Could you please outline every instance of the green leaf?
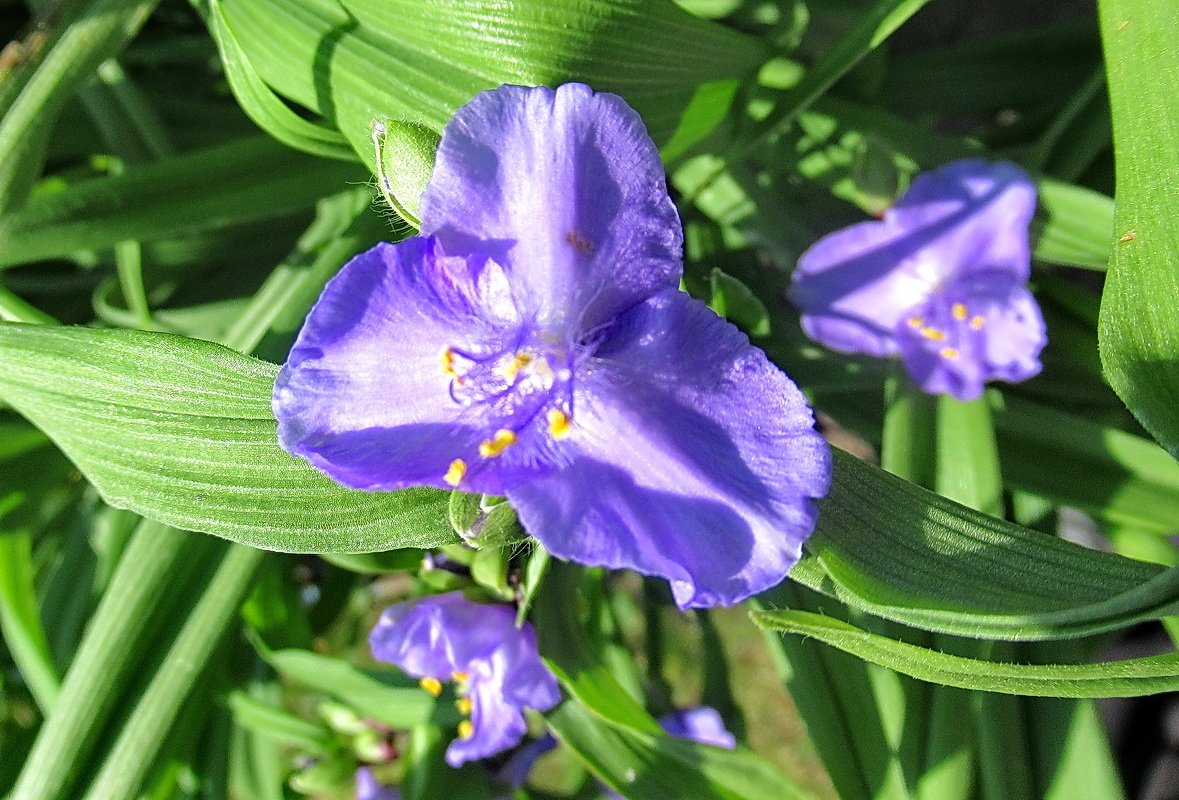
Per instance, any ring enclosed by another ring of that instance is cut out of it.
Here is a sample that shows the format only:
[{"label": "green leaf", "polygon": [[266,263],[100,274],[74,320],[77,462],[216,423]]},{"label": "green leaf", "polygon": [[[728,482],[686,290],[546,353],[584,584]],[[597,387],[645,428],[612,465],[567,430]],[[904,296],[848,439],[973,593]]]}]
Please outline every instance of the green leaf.
[{"label": "green leaf", "polygon": [[208,15],[208,25],[220,52],[227,79],[235,97],[245,113],[261,128],[286,145],[316,155],[350,161],[355,160],[355,154],[344,136],[336,128],[302,118],[265,84],[236,38],[222,11],[220,0],[211,0]]},{"label": "green leaf", "polygon": [[290,649],[262,653],[263,657],[282,675],[303,685],[323,692],[349,705],[363,715],[399,729],[408,729],[428,722],[435,711],[436,701],[414,681],[395,669],[363,669],[342,660],[307,651]]},{"label": "green leaf", "polygon": [[549,725],[556,736],[569,747],[600,780],[632,800],[664,800],[668,798],[715,798],[719,800],[764,800],[768,799],[801,800],[809,796],[764,760],[747,750],[727,750],[673,738],[663,733],[647,733],[605,721],[572,699],[548,716]]},{"label": "green leaf", "polygon": [[69,184],[54,183],[44,186],[11,220],[8,242],[0,250],[0,268],[42,259],[67,256],[80,250],[110,247],[123,240],[156,240],[199,229],[218,228],[252,220],[265,219],[312,207],[318,198],[343,190],[349,182],[363,181],[367,177],[360,167],[299,154],[265,136],[254,136],[148,165],[112,177],[92,178]]},{"label": "green leaf", "polygon": [[272,739],[308,750],[322,752],[330,747],[332,740],[331,732],[319,725],[308,721],[272,704],[255,699],[240,689],[229,694],[227,701],[237,724]]},{"label": "green leaf", "polygon": [[447,493],[424,489],[376,494],[345,489],[278,446],[270,400],[276,367],[208,342],[157,333],[1,324],[0,329],[0,396],[44,431],[71,458],[111,504],[181,528],[209,533],[253,546],[293,552],[365,552],[440,545],[455,540],[446,518]]},{"label": "green leaf", "polygon": [[1031,696],[1085,698],[1141,696],[1176,690],[1179,686],[1179,653],[1094,664],[1065,664],[1037,665],[1001,663],[961,657],[909,644],[872,633],[832,617],[801,611],[778,610],[751,612],[756,624],[785,633],[810,636],[862,659],[928,682],[967,689]]},{"label": "green leaf", "polygon": [[1179,28],[1174,23],[1174,5],[1168,0],[1100,0],[1100,21],[1113,121],[1116,174],[1116,207],[1113,255],[1102,298],[1099,333],[1101,359],[1109,383],[1143,425],[1172,455],[1179,458],[1179,411],[1174,400],[1179,394],[1179,309],[1173,299],[1179,296],[1179,225],[1179,195],[1174,191],[1179,179],[1179,105],[1169,100],[1179,82]]},{"label": "green leaf", "polygon": [[1005,397],[997,392],[990,395],[1000,442],[1004,480],[1014,487],[1052,499],[1058,504],[1075,507],[1115,524],[1134,526],[1167,535],[1179,528],[1179,464],[1149,439],[1014,397]]},{"label": "green leaf", "polygon": [[1163,572],[1159,567],[1088,549],[979,513],[886,473],[836,450],[833,487],[821,505],[818,526],[807,547],[809,554],[791,572],[789,577],[858,609],[911,626],[968,637],[1025,640],[1073,637],[1120,627],[1173,612],[1179,601],[1179,572]]},{"label": "green leaf", "polygon": [[367,162],[372,150],[370,126],[373,120],[402,120],[440,130],[456,109],[478,92],[505,83],[548,86],[578,79],[598,89],[620,93],[640,112],[657,143],[665,144],[682,132],[677,149],[699,138],[724,117],[728,103],[692,104],[698,90],[715,99],[717,83],[753,70],[765,53],[759,41],[694,17],[667,0],[607,0],[571,4],[564,0],[521,0],[508,7],[493,0],[441,5],[410,0],[242,0],[222,0],[225,17],[262,79],[279,93],[333,121]]},{"label": "green leaf", "polygon": [[718,314],[735,323],[751,336],[758,337],[767,336],[770,332],[770,320],[766,307],[745,284],[718,268],[713,268],[709,276],[711,295],[709,305]]},{"label": "green leaf", "polygon": [[1037,179],[1038,211],[1032,227],[1032,236],[1034,243],[1034,257],[1038,260],[1056,264],[1099,270],[1106,270],[1111,254],[1111,242],[1114,220],[1114,201],[1100,192],[1044,177]]}]

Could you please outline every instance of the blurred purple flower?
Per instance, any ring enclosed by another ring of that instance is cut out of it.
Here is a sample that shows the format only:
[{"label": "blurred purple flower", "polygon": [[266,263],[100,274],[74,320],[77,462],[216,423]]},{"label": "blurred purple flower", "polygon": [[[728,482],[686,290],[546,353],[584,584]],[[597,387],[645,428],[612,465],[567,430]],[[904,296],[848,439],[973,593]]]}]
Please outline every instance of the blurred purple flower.
[{"label": "blurred purple flower", "polygon": [[1012,164],[963,159],[918,176],[904,196],[878,221],[862,222],[823,237],[800,257],[790,295],[802,312],[802,327],[810,337],[836,350],[885,357],[899,354],[912,379],[927,393],[947,393],[963,401],[980,396],[986,380],[1022,381],[1040,372],[1039,354],[1047,340],[1039,308],[1026,286],[1030,271],[1028,228],[1036,203],[1035,185],[1024,172]]},{"label": "blurred purple flower", "polygon": [[725,728],[723,720],[716,710],[706,705],[693,708],[676,710],[662,717],[658,721],[662,728],[671,736],[726,749],[735,749],[737,739]]},{"label": "blurred purple flower", "polygon": [[402,800],[401,792],[398,788],[384,786],[377,781],[370,768],[362,767],[357,770],[355,779],[356,793],[356,800]]},{"label": "blurred purple flower", "polygon": [[466,718],[459,724],[459,736],[447,749],[446,760],[454,768],[470,760],[482,759],[516,745],[527,731],[523,709],[548,710],[560,700],[557,681],[538,656],[534,631],[528,623],[517,629],[514,608],[471,602],[457,591],[398,604],[386,609],[369,636],[374,657],[395,664],[408,674],[419,678],[423,688],[436,696],[441,693],[443,682],[455,681],[459,697],[457,705]]},{"label": "blurred purple flower", "polygon": [[425,485],[508,496],[525,529],[558,558],[665,577],[681,608],[733,603],[779,583],[799,557],[829,483],[830,456],[803,395],[738,329],[677,289],[682,272],[680,225],[656,149],[637,114],[619,97],[570,83],[555,89],[508,86],[482,93],[458,111],[443,133],[432,179],[422,199],[422,237],[377,246],[353,259],[324,289],[274,386],[281,444],[347,486],[378,491]]}]

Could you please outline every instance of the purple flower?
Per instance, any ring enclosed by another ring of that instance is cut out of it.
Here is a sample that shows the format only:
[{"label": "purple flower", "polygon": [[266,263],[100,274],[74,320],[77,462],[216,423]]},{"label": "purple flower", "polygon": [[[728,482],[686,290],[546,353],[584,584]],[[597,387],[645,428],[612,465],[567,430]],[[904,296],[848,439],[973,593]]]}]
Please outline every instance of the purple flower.
[{"label": "purple flower", "polygon": [[707,705],[693,708],[676,710],[662,717],[658,721],[662,728],[671,736],[726,749],[734,749],[736,745],[735,737],[726,729],[719,713]]},{"label": "purple flower", "polygon": [[355,779],[356,795],[356,800],[402,800],[402,793],[396,788],[384,786],[377,781],[370,768],[362,767],[357,770]]},{"label": "purple flower", "polygon": [[829,483],[830,455],[801,393],[742,333],[676,288],[682,273],[680,226],[656,149],[638,117],[619,97],[569,83],[557,89],[506,86],[480,94],[458,111],[444,131],[431,181],[422,199],[422,237],[376,247],[352,260],[324,289],[278,378],[273,399],[281,444],[347,486],[380,491],[423,485],[508,496],[525,529],[558,558],[665,577],[681,607],[732,603],[779,583],[799,557]]},{"label": "purple flower", "polygon": [[395,605],[385,610],[369,637],[374,657],[394,664],[410,675],[420,678],[421,686],[435,696],[441,694],[443,683],[453,681],[457,684],[459,710],[468,718],[459,724],[459,737],[449,744],[445,760],[454,768],[468,761],[484,758],[516,745],[527,731],[523,709],[548,710],[560,700],[556,679],[539,658],[534,631],[529,624],[516,628],[514,608],[470,602],[458,591]]},{"label": "purple flower", "polygon": [[1013,164],[963,160],[917,176],[907,193],[880,220],[856,224],[824,237],[800,256],[790,296],[802,311],[802,325],[807,335],[836,350],[882,357],[899,355],[912,378],[927,393],[949,393],[962,401],[979,397],[987,380],[1022,381],[1041,370],[1038,356],[1046,342],[1044,324],[1036,302],[1026,286],[1030,271],[1028,228],[1036,203],[1035,187],[1027,175]]}]

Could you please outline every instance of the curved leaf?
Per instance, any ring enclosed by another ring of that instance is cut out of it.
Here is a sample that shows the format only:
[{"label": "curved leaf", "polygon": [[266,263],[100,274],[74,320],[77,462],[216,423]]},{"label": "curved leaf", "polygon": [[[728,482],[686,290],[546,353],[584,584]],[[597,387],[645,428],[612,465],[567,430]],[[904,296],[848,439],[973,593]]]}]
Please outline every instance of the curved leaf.
[{"label": "curved leaf", "polygon": [[758,625],[787,633],[810,636],[857,657],[919,679],[948,686],[1000,693],[1050,697],[1089,698],[1141,696],[1179,689],[1179,653],[1094,664],[1070,664],[1036,665],[999,663],[956,656],[905,643],[866,631],[834,618],[809,612],[776,610],[751,612]]},{"label": "curved leaf", "polygon": [[1175,26],[1174,4],[1168,0],[1103,0],[1099,5],[1113,122],[1116,171],[1115,245],[1102,300],[1099,327],[1100,356],[1109,383],[1147,430],[1173,455],[1179,458],[1179,411],[1174,400],[1179,394],[1179,308],[1173,300],[1179,296],[1179,231],[1179,196],[1174,189],[1179,180],[1179,105],[1170,100],[1179,81],[1179,26]]},{"label": "curved leaf", "polygon": [[[681,149],[708,132],[724,115],[736,83],[728,80],[753,69],[766,54],[762,43],[688,14],[668,0],[598,0],[571,4],[565,0],[522,0],[508,4],[491,0],[455,3],[430,0],[222,0],[225,17],[260,76],[278,92],[336,122],[363,159],[371,157],[370,126],[373,119],[403,119],[439,130],[456,109],[478,92],[504,83],[539,85],[578,80],[623,95],[643,116],[655,141]],[[698,89],[710,102],[691,105]],[[307,54],[316,54],[308,70]]]},{"label": "curved leaf", "polygon": [[818,528],[808,544],[809,555],[792,570],[789,577],[858,609],[919,628],[969,637],[1029,640],[1073,637],[1112,629],[1171,613],[1179,604],[1179,573],[1111,554],[1095,551],[982,514],[886,473],[836,449],[834,480],[830,495],[822,502]]},{"label": "curved leaf", "polygon": [[0,396],[47,434],[71,458],[109,503],[186,530],[202,531],[256,547],[293,552],[366,552],[406,547],[430,547],[457,540],[447,521],[447,493],[426,489],[389,493],[369,493],[342,488],[306,463],[287,454],[278,446],[269,399],[277,367],[208,342],[158,333],[2,324],[0,328]]}]

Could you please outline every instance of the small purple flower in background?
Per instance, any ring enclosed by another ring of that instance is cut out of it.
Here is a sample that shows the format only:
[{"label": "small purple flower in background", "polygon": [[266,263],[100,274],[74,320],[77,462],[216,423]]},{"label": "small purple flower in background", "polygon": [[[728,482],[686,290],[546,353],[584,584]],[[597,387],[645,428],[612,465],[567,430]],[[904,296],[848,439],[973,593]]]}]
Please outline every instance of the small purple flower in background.
[{"label": "small purple flower in background", "polygon": [[357,770],[355,779],[356,795],[356,800],[402,800],[402,794],[397,788],[384,786],[377,781],[370,768],[362,767]]},{"label": "small purple flower in background", "polygon": [[538,656],[534,631],[529,624],[516,628],[514,608],[471,602],[456,591],[399,604],[386,609],[369,636],[374,657],[394,664],[410,675],[419,678],[423,689],[438,697],[445,682],[457,683],[459,709],[467,718],[459,724],[459,737],[448,746],[446,760],[452,766],[493,755],[517,744],[526,732],[524,708],[546,711],[560,700],[557,681]]},{"label": "small purple flower in background", "polygon": [[662,717],[658,721],[662,728],[671,736],[726,749],[735,749],[737,739],[725,728],[723,720],[716,710],[706,705],[693,708],[676,710]]},{"label": "small purple flower in background", "polygon": [[838,351],[883,357],[899,355],[913,380],[927,393],[948,393],[963,401],[979,397],[987,380],[1022,381],[1040,372],[1039,354],[1047,340],[1039,307],[1026,286],[1030,271],[1028,228],[1036,203],[1035,185],[1024,172],[1012,164],[963,159],[918,176],[903,197],[878,221],[861,222],[822,238],[799,258],[790,297],[802,311],[802,325],[808,336]]},{"label": "small purple flower in background", "polygon": [[637,114],[618,97],[571,83],[555,89],[506,86],[480,94],[458,111],[443,133],[432,178],[421,201],[422,237],[376,247],[352,260],[324,289],[278,378],[273,399],[281,444],[347,486],[378,491],[425,485],[507,496],[526,530],[558,558],[665,577],[681,608],[733,603],[779,583],[799,557],[830,479],[830,454],[802,394],[741,332],[677,288],[682,272],[680,222],[666,188],[660,157]]}]

